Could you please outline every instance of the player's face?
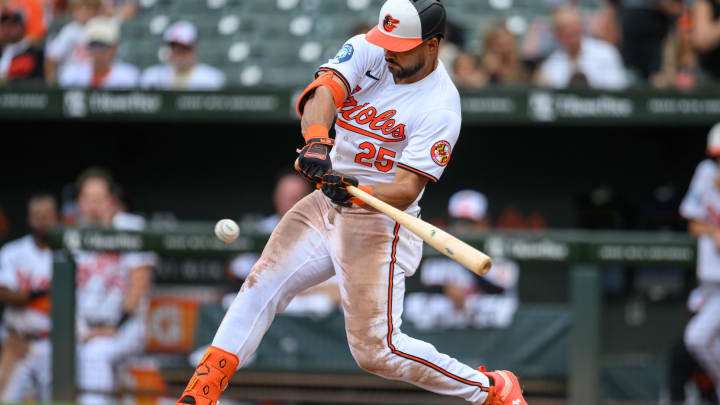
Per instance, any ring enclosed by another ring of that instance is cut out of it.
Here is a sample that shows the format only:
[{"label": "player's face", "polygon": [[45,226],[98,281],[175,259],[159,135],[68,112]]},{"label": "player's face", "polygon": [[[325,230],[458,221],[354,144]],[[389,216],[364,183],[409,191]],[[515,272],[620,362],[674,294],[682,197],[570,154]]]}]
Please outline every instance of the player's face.
[{"label": "player's face", "polygon": [[182,72],[190,69],[194,65],[196,60],[196,56],[195,47],[177,43],[171,43],[170,46],[171,52],[170,57],[170,61],[173,66],[178,70]]},{"label": "player's face", "polygon": [[106,181],[102,179],[90,178],[83,183],[82,188],[78,197],[78,206],[85,221],[99,225],[109,225],[112,219],[114,213],[115,207],[114,199],[111,193],[110,188]]},{"label": "player's face", "polygon": [[28,223],[32,234],[37,238],[42,240],[46,240],[49,234],[49,231],[56,225],[58,220],[57,209],[55,202],[50,198],[31,201],[28,207]]},{"label": "player's face", "polygon": [[424,42],[420,45],[406,52],[394,52],[389,50],[385,50],[385,59],[391,73],[396,80],[408,79],[412,77],[427,68],[429,62],[435,62],[432,58],[432,52],[433,46],[437,50],[437,39],[431,39]]}]

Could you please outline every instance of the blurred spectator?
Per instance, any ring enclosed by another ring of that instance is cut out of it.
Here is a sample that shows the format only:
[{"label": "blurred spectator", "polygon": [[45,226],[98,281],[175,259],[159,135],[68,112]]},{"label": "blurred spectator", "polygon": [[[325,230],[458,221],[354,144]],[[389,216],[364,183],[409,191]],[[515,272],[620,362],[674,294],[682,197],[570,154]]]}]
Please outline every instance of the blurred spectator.
[{"label": "blurred spectator", "polygon": [[[551,19],[545,15],[535,18],[531,21],[525,34],[521,46],[521,56],[527,68],[532,71],[535,72],[539,64],[544,60],[559,47],[554,34]],[[540,3],[546,7],[548,16],[553,14],[557,8],[569,4],[573,4],[577,3],[576,1],[556,0],[542,0]]]},{"label": "blurred spectator", "polygon": [[622,41],[621,52],[627,68],[636,73],[643,79],[648,80],[661,69],[662,51],[663,43],[671,28],[675,18],[682,12],[682,0],[621,0],[620,15],[622,31]]},{"label": "blurred spectator", "polygon": [[526,74],[522,65],[518,52],[516,38],[508,29],[504,23],[493,25],[486,33],[483,40],[484,45],[481,57],[481,65],[480,69],[487,79],[487,82],[491,84],[511,84],[519,82],[526,78]]},{"label": "blurred spectator", "polygon": [[0,5],[4,4],[12,10],[20,10],[24,17],[25,23],[25,36],[33,43],[37,43],[43,41],[45,36],[48,24],[51,20],[50,7],[48,7],[47,0],[7,0],[0,1]]},{"label": "blurred spectator", "polygon": [[456,56],[452,65],[453,79],[454,83],[459,87],[464,88],[482,88],[487,82],[487,76],[480,70],[480,63],[477,57],[469,52],[461,51]]},{"label": "blurred spectator", "polygon": [[441,42],[440,40],[440,45],[438,57],[443,63],[447,69],[453,80],[454,78],[454,69],[449,68],[454,66],[456,58],[462,53],[465,47],[465,41],[462,30],[459,26],[449,21],[446,23],[445,36]]},{"label": "blurred spectator", "polygon": [[716,81],[720,81],[720,0],[697,0],[693,7],[693,17],[695,26],[692,37],[695,48],[698,52],[700,65],[703,71],[712,79]]},{"label": "blurred spectator", "polygon": [[594,37],[609,43],[617,48],[620,47],[622,35],[619,23],[619,8],[621,0],[606,0],[602,7],[591,17],[590,24],[590,34]]},{"label": "blurred spectator", "polygon": [[105,16],[115,18],[121,21],[126,21],[132,19],[138,11],[138,4],[137,0],[103,0],[102,5],[102,14]]},{"label": "blurred spectator", "polygon": [[90,56],[85,39],[85,26],[89,20],[97,16],[100,5],[100,0],[71,0],[70,5],[71,9],[72,21],[65,25],[53,39],[49,41],[46,48],[45,61],[45,75],[46,83],[50,85],[56,84],[58,72],[62,70],[65,64],[77,64],[86,62],[90,60]]},{"label": "blurred spectator", "polygon": [[359,21],[355,24],[354,24],[350,31],[350,33],[349,37],[352,37],[357,35],[361,35],[367,33],[372,27],[368,25],[365,21]]},{"label": "blurred spectator", "polygon": [[[74,255],[77,268],[77,316],[79,343],[78,348],[77,383],[81,393],[78,397],[79,402],[85,404],[106,404],[115,402],[113,397],[117,384],[115,372],[117,366],[134,354],[141,353],[144,347],[145,324],[151,279],[151,270],[155,260],[154,255],[137,252],[123,253],[76,251]],[[142,223],[117,220],[118,204],[113,192],[113,181],[109,173],[101,169],[92,168],[81,174],[77,182],[78,196],[77,203],[81,213],[80,224],[87,226],[122,229],[142,230]]]},{"label": "blurred spectator", "polygon": [[192,23],[185,21],[178,21],[170,26],[165,32],[164,41],[170,48],[169,64],[151,66],[143,72],[140,82],[143,88],[148,88],[182,90],[217,90],[223,87],[225,82],[225,75],[219,70],[204,63],[197,63],[197,29]]},{"label": "blurred spectator", "polygon": [[690,13],[685,13],[677,22],[675,30],[669,35],[664,46],[663,55],[663,63],[661,71],[652,77],[652,82],[655,87],[661,88],[674,87],[680,89],[686,90],[694,88],[697,84],[698,72],[698,63],[697,56],[692,45],[692,23]]},{"label": "blurred spectator", "polygon": [[569,6],[564,6],[557,9],[553,15],[553,22],[556,38],[560,46],[542,65],[537,79],[538,84],[555,88],[564,88],[576,86],[610,90],[618,90],[627,86],[627,79],[620,55],[614,47],[606,42],[583,35],[581,20],[576,8]]},{"label": "blurred spectator", "polygon": [[85,38],[91,57],[91,61],[69,64],[60,73],[59,84],[63,87],[77,87],[115,89],[132,88],[136,86],[139,74],[137,68],[129,64],[116,60],[117,45],[119,41],[120,27],[115,20],[103,17],[97,17],[87,22],[85,29]]},{"label": "blurred spectator", "polygon": [[[443,257],[425,258],[419,269],[419,278],[423,291],[409,293],[406,300],[404,317],[419,329],[458,328],[471,326],[479,328],[490,327],[506,327],[510,325],[518,306],[517,285],[519,277],[519,268],[516,262],[494,256],[491,271],[483,277],[475,275],[453,260]],[[486,219],[487,199],[483,194],[473,190],[462,190],[451,196],[448,208],[451,223],[456,231],[474,231],[487,228],[488,224]]]},{"label": "blurred spectator", "polygon": [[48,293],[52,276],[52,252],[49,246],[49,232],[57,224],[58,218],[57,200],[51,194],[39,193],[30,198],[28,205],[28,222],[31,233],[23,238],[7,243],[0,251],[0,303],[7,305],[3,319],[3,342],[0,357],[0,398],[3,403],[20,403],[31,394],[37,402],[50,403],[50,358],[51,344],[49,338],[51,323],[49,312],[50,306]]},{"label": "blurred spectator", "polygon": [[35,48],[26,36],[26,25],[25,14],[19,9],[4,8],[0,10],[0,83],[28,79],[42,78],[43,74],[42,65],[42,50]]}]

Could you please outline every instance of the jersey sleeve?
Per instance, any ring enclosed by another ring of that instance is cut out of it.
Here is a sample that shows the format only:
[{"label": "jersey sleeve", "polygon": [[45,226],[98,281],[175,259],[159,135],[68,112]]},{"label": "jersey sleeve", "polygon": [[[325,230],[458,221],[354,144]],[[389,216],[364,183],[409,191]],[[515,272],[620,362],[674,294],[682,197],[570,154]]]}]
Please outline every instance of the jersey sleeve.
[{"label": "jersey sleeve", "polygon": [[685,218],[689,220],[695,220],[702,221],[706,219],[706,213],[702,203],[702,196],[709,187],[713,187],[713,163],[709,161],[703,161],[698,166],[695,171],[688,190],[681,203],[680,208],[680,214]]},{"label": "jersey sleeve", "polygon": [[359,83],[365,72],[372,68],[378,57],[382,57],[382,49],[371,44],[365,40],[365,35],[361,34],[350,38],[341,48],[335,57],[319,67],[316,76],[321,72],[326,71],[331,71],[337,74],[342,80],[345,86],[349,96]]},{"label": "jersey sleeve", "polygon": [[461,117],[457,112],[447,109],[430,112],[410,134],[408,144],[404,150],[397,166],[427,178],[430,182],[437,182],[450,160],[453,149],[460,133]]},{"label": "jersey sleeve", "polygon": [[2,248],[4,249],[0,249],[0,286],[2,286],[13,290],[18,288],[18,282],[16,273],[13,265],[12,265],[9,252],[7,248]]}]

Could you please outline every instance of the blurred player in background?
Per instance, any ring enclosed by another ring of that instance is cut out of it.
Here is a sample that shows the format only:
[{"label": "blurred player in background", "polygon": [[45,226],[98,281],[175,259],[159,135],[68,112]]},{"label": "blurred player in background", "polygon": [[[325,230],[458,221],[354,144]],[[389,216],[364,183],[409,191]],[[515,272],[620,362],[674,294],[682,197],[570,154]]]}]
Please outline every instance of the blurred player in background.
[{"label": "blurred player in background", "polygon": [[46,193],[40,193],[30,198],[28,205],[28,223],[31,233],[23,238],[7,243],[0,251],[0,303],[6,305],[3,321],[3,343],[0,358],[0,399],[5,403],[18,403],[30,395],[40,402],[50,402],[50,358],[51,344],[49,338],[51,323],[49,314],[50,304],[48,295],[52,274],[52,253],[49,247],[49,231],[58,223],[58,209],[55,197]]},{"label": "blurred player in background", "polygon": [[170,49],[169,63],[149,67],[143,73],[139,84],[144,88],[152,88],[166,90],[219,90],[225,85],[225,75],[219,70],[206,64],[197,62],[197,50],[198,44],[197,29],[192,23],[185,21],[178,21],[171,25],[165,32],[163,38],[165,43]]},{"label": "blurred player in background", "polygon": [[104,17],[96,17],[86,23],[85,30],[85,39],[90,55],[90,61],[69,64],[62,70],[59,80],[60,86],[65,87],[99,88],[106,89],[126,89],[135,87],[139,77],[139,71],[135,66],[116,60],[117,47],[120,39],[120,27],[116,20]]},{"label": "blurred player in background", "polygon": [[[144,345],[145,323],[151,279],[151,269],[154,264],[154,256],[145,253],[83,252],[75,252],[77,271],[77,321],[79,326],[78,363],[78,386],[81,392],[78,398],[82,404],[107,404],[115,402],[114,393],[117,386],[115,369],[126,357],[143,352]],[[92,168],[81,174],[77,182],[80,226],[95,226],[127,230],[129,221],[117,221],[118,205],[113,192],[113,180],[106,171]],[[142,230],[137,225],[133,230]]]},{"label": "blurred player in background", "polygon": [[[418,271],[419,278],[424,291],[407,294],[404,316],[418,328],[426,330],[442,328],[461,328],[470,326],[478,328],[495,327],[508,327],[511,323],[518,306],[517,286],[519,278],[519,267],[516,262],[493,256],[492,268],[487,275],[480,277],[470,272],[457,262],[443,256],[424,259]],[[448,213],[450,217],[450,225],[457,231],[477,231],[489,228],[487,217],[487,199],[484,194],[473,190],[461,190],[452,195],[449,202]]]},{"label": "blurred player in background", "polygon": [[90,61],[90,55],[85,38],[85,27],[87,22],[98,15],[100,7],[100,0],[71,0],[70,4],[72,20],[63,27],[56,36],[47,42],[45,57],[45,79],[47,84],[54,85],[57,81],[58,73],[62,71],[66,64],[81,64]]},{"label": "blurred player in background", "polygon": [[[254,353],[276,314],[282,312],[295,295],[337,274],[344,312],[346,336],[354,359],[362,369],[388,379],[404,381],[436,393],[460,397],[473,404],[500,405],[526,405],[517,378],[509,371],[487,372],[485,368],[474,369],[440,352],[432,345],[407,336],[400,331],[406,276],[413,275],[422,256],[422,240],[387,216],[370,209],[348,192],[347,185],[353,185],[412,215],[420,216],[419,202],[428,181],[437,182],[448,163],[460,131],[461,117],[460,97],[437,53],[446,25],[446,10],[439,0],[387,0],[380,10],[377,26],[366,34],[349,38],[335,57],[319,67],[316,77],[299,98],[297,107],[306,144],[299,154],[296,168],[308,179],[322,186],[286,212],[270,238],[261,256],[222,321],[211,345],[177,404],[200,405],[215,404],[234,373]],[[334,121],[336,133],[334,141],[328,134]]]},{"label": "blurred player in background", "polygon": [[20,8],[6,8],[0,7],[0,83],[25,79],[42,78],[43,74],[42,66],[43,54],[42,50],[35,47],[27,36],[27,23],[25,13]]},{"label": "blurred player in background", "polygon": [[717,165],[720,160],[720,124],[716,124],[711,130],[708,136],[707,151],[709,158],[704,160],[697,166],[687,193],[680,207],[680,214],[688,220],[690,233],[698,237],[697,274],[703,301],[698,312],[688,324],[685,333],[685,343],[690,352],[709,374],[713,380],[716,390],[720,390],[720,172]]}]

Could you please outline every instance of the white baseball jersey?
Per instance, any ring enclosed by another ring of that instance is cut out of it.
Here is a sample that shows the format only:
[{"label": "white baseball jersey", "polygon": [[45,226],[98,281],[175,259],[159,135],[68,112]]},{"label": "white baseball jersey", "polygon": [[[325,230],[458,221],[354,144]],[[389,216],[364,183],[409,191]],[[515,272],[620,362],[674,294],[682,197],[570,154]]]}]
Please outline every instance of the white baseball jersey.
[{"label": "white baseball jersey", "polygon": [[151,66],[144,71],[140,80],[141,87],[168,90],[217,90],[222,88],[225,83],[225,76],[221,71],[211,66],[201,63],[195,65],[190,72],[184,75],[178,75],[174,68],[170,64]]},{"label": "white baseball jersey", "polygon": [[[129,274],[131,270],[138,267],[155,265],[156,257],[152,254],[137,252],[120,253],[114,252],[94,252],[80,251],[75,254],[77,277],[77,287],[76,291],[77,303],[77,318],[88,323],[100,323],[115,324],[121,318]],[[141,230],[144,226],[144,220],[135,215],[124,213],[119,213],[114,216],[113,224],[115,229],[134,230]],[[141,313],[145,308],[140,308]]]},{"label": "white baseball jersey", "polygon": [[[122,62],[115,62],[109,73],[102,81],[99,87],[105,89],[131,89],[136,87],[139,77],[139,72],[137,68],[129,64]],[[59,85],[62,87],[81,87],[86,88],[91,86],[93,77],[93,71],[91,62],[78,63],[68,64],[62,71],[59,78]]]},{"label": "white baseball jersey", "polygon": [[72,21],[63,27],[57,35],[47,44],[45,53],[46,57],[55,61],[63,63],[82,63],[90,60],[90,54],[85,41],[85,26],[75,21]]},{"label": "white baseball jersey", "polygon": [[[409,84],[396,84],[384,58],[384,50],[366,41],[364,34],[353,37],[345,43],[337,56],[321,66],[319,71],[330,70],[340,75],[345,83],[349,96],[339,110],[336,123],[336,144],[330,153],[334,169],[356,177],[361,184],[389,183],[398,167],[414,172],[434,182],[438,181],[450,159],[452,150],[459,135],[461,120],[461,107],[459,94],[440,60],[436,69],[422,80]],[[418,202],[422,196],[422,191],[407,211],[419,212]]]},{"label": "white baseball jersey", "polygon": [[[687,219],[708,223],[720,228],[720,191],[715,183],[715,179],[718,174],[717,164],[712,159],[706,159],[698,165],[693,176],[689,189],[682,202],[680,208],[681,215]],[[697,274],[700,281],[705,282],[720,282],[720,251],[713,238],[703,234],[698,240]]]},{"label": "white baseball jersey", "polygon": [[[39,249],[30,235],[29,235],[17,240],[7,243],[0,251],[0,285],[15,291],[49,290],[52,276],[52,253],[50,249]],[[50,332],[51,319],[48,313],[42,309],[30,307],[22,307],[6,306],[3,322],[9,327],[19,332],[30,334],[42,335]]]}]

